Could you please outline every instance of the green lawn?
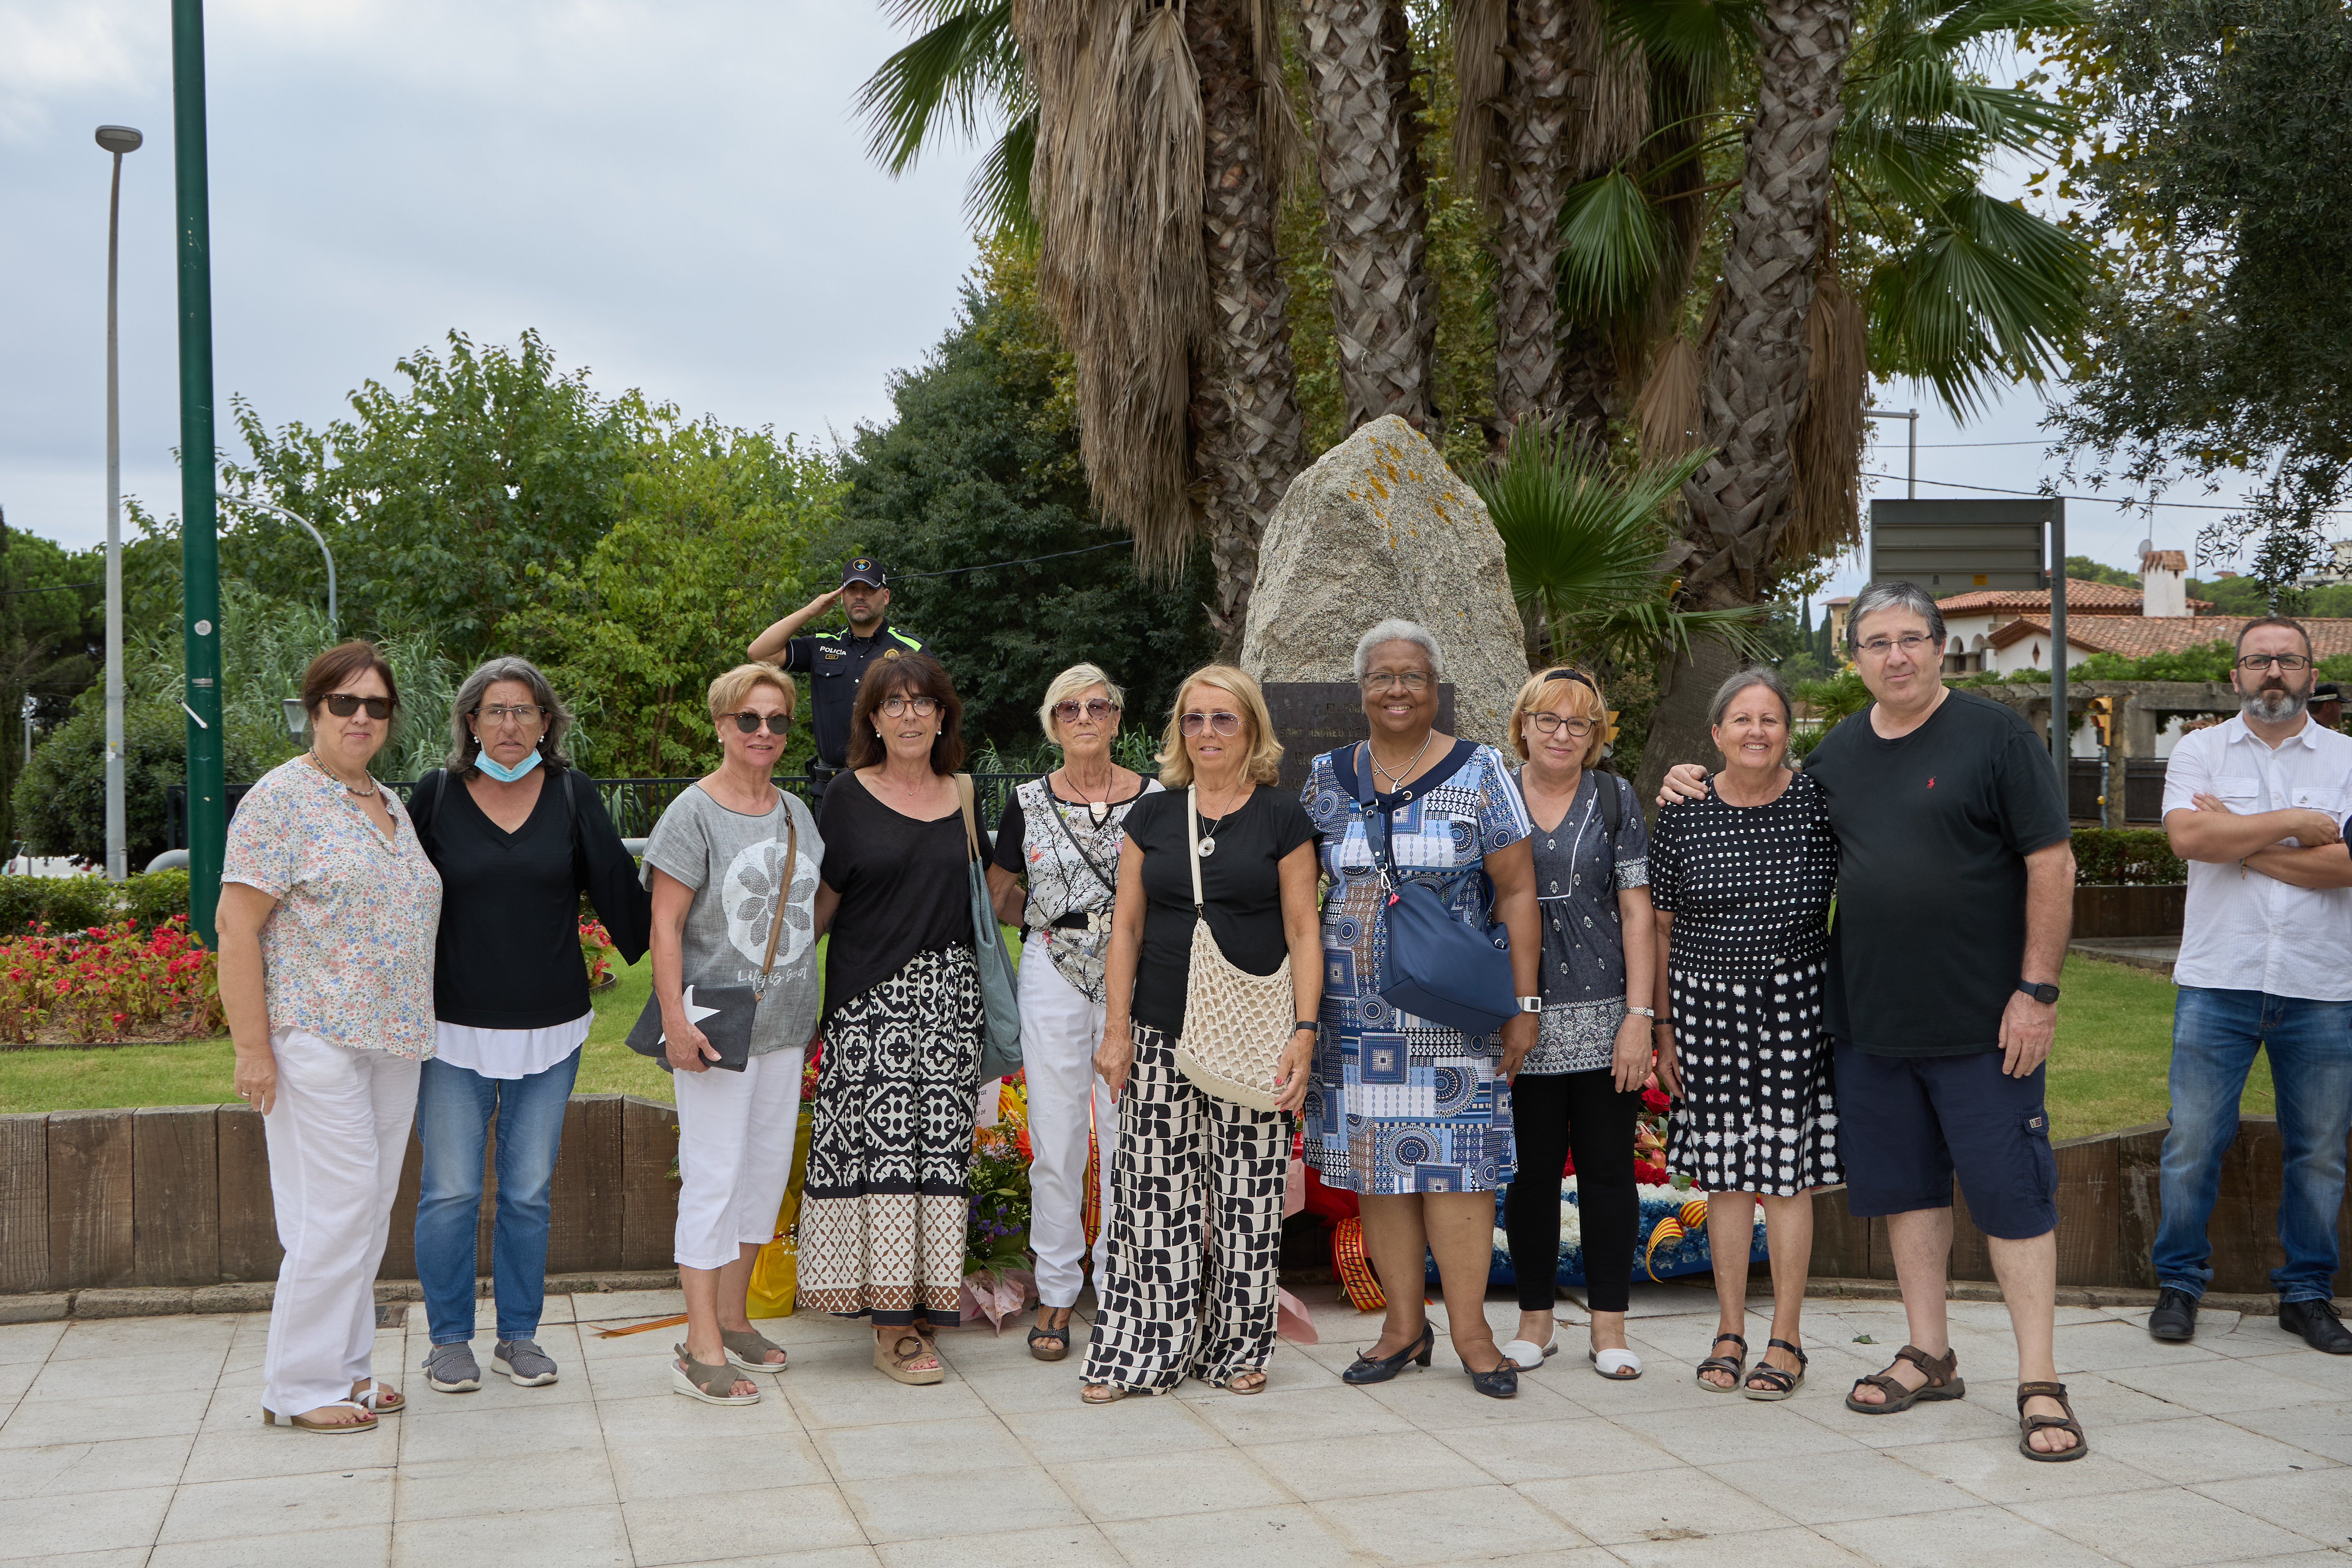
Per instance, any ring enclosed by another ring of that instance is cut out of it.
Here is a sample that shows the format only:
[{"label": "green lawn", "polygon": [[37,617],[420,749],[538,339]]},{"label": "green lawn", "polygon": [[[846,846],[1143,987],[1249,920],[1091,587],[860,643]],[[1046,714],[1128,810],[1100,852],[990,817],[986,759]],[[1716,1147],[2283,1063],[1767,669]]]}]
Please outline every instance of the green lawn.
[{"label": "green lawn", "polygon": [[[2050,1074],[2049,1100],[2055,1137],[2072,1137],[2163,1120],[2174,987],[2159,973],[2072,956],[2065,964],[2057,1044]],[[230,1047],[223,1040],[101,1050],[43,1049],[0,1053],[0,1111],[28,1111],[232,1101]],[[595,998],[597,1017],[584,1052],[577,1086],[580,1092],[629,1092],[667,1102],[671,1098],[668,1076],[622,1043],[650,991],[650,963],[618,969],[619,984]],[[2267,1061],[2257,1061],[2243,1104],[2248,1112],[2270,1113],[2273,1100]]]}]

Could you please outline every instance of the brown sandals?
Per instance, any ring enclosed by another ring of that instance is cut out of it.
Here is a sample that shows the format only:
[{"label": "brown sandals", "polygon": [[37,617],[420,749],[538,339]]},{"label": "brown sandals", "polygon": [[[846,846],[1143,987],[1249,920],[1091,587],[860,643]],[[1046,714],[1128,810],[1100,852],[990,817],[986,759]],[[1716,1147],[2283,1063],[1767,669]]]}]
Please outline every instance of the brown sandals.
[{"label": "brown sandals", "polygon": [[[944,1379],[944,1367],[929,1340],[915,1326],[908,1326],[887,1347],[877,1335],[872,1364],[893,1381],[908,1385],[925,1386],[940,1384]],[[928,1357],[934,1363],[929,1368],[918,1367],[912,1363]]]},{"label": "brown sandals", "polygon": [[[2087,1437],[2071,1408],[2064,1384],[2053,1382],[2031,1382],[2020,1384],[2016,1391],[2021,1429],[2018,1448],[2029,1459],[2043,1462],[2063,1462],[2079,1458],[2088,1452]],[[2032,1447],[2030,1439],[2036,1432],[2046,1429],[2063,1430],[2073,1434],[2076,1440],[2073,1448],[2052,1452],[2040,1451]],[[2023,1409],[2028,1399],[2043,1396],[2056,1401],[2066,1413],[2063,1417],[2042,1415],[2027,1415]]]},{"label": "brown sandals", "polygon": [[1866,1384],[1879,1388],[1885,1395],[1885,1403],[1875,1404],[1858,1401],[1851,1391],[1844,1401],[1848,1408],[1871,1415],[1901,1412],[1920,1402],[1961,1399],[1965,1394],[1965,1383],[1957,1376],[1957,1352],[1948,1350],[1942,1357],[1931,1357],[1914,1345],[1906,1344],[1896,1352],[1895,1363],[1908,1361],[1924,1373],[1927,1381],[1916,1389],[1907,1388],[1891,1374],[1893,1363],[1886,1373],[1869,1374],[1858,1379],[1853,1386],[1855,1391]]}]

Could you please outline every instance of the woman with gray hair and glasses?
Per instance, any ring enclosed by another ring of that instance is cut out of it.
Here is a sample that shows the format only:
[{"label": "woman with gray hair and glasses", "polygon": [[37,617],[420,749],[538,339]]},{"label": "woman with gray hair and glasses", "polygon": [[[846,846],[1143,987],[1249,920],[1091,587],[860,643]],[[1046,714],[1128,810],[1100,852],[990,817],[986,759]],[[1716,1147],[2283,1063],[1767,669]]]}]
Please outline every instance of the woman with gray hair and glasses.
[{"label": "woman with gray hair and glasses", "polygon": [[572,767],[562,748],[572,717],[532,663],[512,657],[488,660],[465,679],[453,703],[446,765],[419,779],[409,811],[422,847],[444,880],[434,976],[436,1054],[424,1065],[416,1112],[424,1161],[414,1247],[432,1342],[424,1368],[431,1388],[446,1394],[478,1390],[481,1374],[474,1355],[478,1217],[483,1194],[486,1137],[496,1123],[498,1186],[491,1262],[498,1324],[491,1367],[523,1387],[556,1383],[558,1366],[536,1342],[543,1299],[551,1178],[581,1049],[593,1016],[579,938],[579,897],[585,891],[625,959],[634,964],[649,944],[649,900],[597,791]]}]

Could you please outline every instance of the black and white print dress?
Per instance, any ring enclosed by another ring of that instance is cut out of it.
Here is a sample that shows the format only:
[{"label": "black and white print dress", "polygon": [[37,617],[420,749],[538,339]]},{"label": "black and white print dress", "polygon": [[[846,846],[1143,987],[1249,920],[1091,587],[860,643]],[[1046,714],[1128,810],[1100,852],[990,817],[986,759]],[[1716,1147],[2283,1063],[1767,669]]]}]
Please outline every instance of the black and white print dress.
[{"label": "black and white print dress", "polygon": [[[998,864],[1016,856],[1015,864],[1003,868],[1028,878],[1025,926],[1030,934],[1042,934],[1055,971],[1087,1001],[1100,1005],[1105,998],[1104,967],[1126,815],[1135,802],[1162,788],[1156,780],[1146,779],[1137,795],[1111,804],[1099,824],[1083,805],[1066,805],[1052,793],[1049,775],[1024,783],[1015,790],[1013,803],[1020,823],[1019,844],[1005,846],[1013,855],[999,854]],[[1000,846],[1008,836],[1000,828]]]},{"label": "black and white print dress", "polygon": [[1838,848],[1818,782],[1797,773],[1779,798],[1753,808],[1730,805],[1716,795],[1663,808],[1654,827],[1649,863],[1654,907],[1673,914],[1667,965],[1672,1021],[1684,1096],[1669,1119],[1667,1167],[1705,1191],[1790,1196],[1843,1181],[1822,996],[1827,974],[1827,921],[1838,866]]}]

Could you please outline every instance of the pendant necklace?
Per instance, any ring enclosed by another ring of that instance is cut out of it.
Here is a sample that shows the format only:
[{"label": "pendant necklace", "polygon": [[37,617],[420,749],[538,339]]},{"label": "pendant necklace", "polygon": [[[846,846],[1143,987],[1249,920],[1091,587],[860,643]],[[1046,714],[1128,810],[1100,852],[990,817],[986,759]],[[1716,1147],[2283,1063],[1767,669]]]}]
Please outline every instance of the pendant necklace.
[{"label": "pendant necklace", "polygon": [[1227,811],[1218,816],[1216,820],[1200,838],[1198,849],[1199,856],[1203,858],[1209,858],[1213,852],[1216,846],[1215,832],[1238,806],[1239,803],[1228,806]]},{"label": "pendant necklace", "polygon": [[1393,791],[1402,789],[1405,779],[1412,773],[1434,738],[1433,728],[1425,737],[1421,747],[1402,770],[1392,772],[1380,763],[1376,752],[1368,740],[1365,749],[1376,776],[1388,780]]},{"label": "pendant necklace", "polygon": [[345,783],[334,774],[317,757],[315,751],[304,752],[305,757],[317,771],[337,783],[351,795],[361,799],[373,798],[380,793],[377,783],[369,775],[369,787],[364,790],[358,789]]},{"label": "pendant necklace", "polygon": [[[1100,801],[1088,800],[1081,795],[1077,803],[1086,805],[1093,826],[1099,828],[1107,820],[1110,808],[1108,791],[1116,786],[1116,774],[1114,771],[1111,783],[1106,786],[1106,797]],[[1079,792],[1074,777],[1066,766],[1062,771],[1066,785],[1075,794]]]}]

